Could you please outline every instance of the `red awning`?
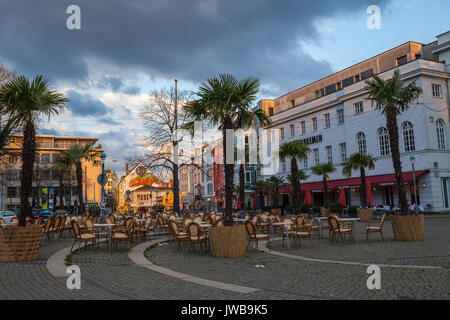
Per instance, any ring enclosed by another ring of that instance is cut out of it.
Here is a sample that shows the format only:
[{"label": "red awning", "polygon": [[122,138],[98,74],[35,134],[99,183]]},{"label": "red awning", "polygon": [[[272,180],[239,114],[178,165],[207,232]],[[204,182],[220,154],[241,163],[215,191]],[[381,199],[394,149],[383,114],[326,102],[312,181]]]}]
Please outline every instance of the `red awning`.
[{"label": "red awning", "polygon": [[[372,187],[380,186],[384,186],[395,185],[396,181],[395,174],[386,174],[388,175],[367,176],[365,181],[370,182]],[[352,178],[336,180],[328,180],[328,187],[330,190],[339,188],[341,186],[345,188],[358,188],[361,184],[361,180],[358,176],[357,178]],[[301,191],[310,190],[314,190],[316,191],[323,190],[323,183],[321,180],[320,182],[306,183],[301,183]],[[413,172],[403,172],[403,178],[405,183],[409,184],[413,182]],[[283,187],[279,189],[279,193],[292,193],[292,185],[288,185],[287,187]],[[425,173],[429,172],[429,170],[424,170],[420,171],[415,171],[416,179]]]}]

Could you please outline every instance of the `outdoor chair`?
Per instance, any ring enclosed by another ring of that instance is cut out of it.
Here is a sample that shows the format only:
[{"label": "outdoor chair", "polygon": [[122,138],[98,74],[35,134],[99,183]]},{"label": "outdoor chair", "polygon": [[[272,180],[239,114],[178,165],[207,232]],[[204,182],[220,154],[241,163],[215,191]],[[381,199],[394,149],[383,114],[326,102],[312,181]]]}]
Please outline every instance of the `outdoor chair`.
[{"label": "outdoor chair", "polygon": [[49,217],[46,222],[44,226],[43,232],[43,236],[44,236],[48,239],[46,240],[50,240],[50,235],[51,237],[54,221],[54,217]]},{"label": "outdoor chair", "polygon": [[193,222],[191,222],[187,227],[188,240],[187,253],[191,247],[194,248],[195,243],[198,243],[200,248],[200,254],[202,251],[202,244],[205,243],[207,248],[207,236],[201,232],[201,228],[200,227],[197,223]]},{"label": "outdoor chair", "polygon": [[345,228],[340,224],[339,219],[338,217],[334,215],[330,215],[328,218],[329,225],[331,232],[331,234],[330,241],[333,242],[335,235],[339,235],[340,239],[340,243],[342,246],[343,240],[343,235],[348,234],[355,243],[352,230],[351,228]]},{"label": "outdoor chair", "polygon": [[33,222],[31,218],[26,218],[26,226],[29,226],[33,224]]},{"label": "outdoor chair", "polygon": [[254,241],[256,244],[256,250],[259,251],[258,242],[261,240],[265,240],[270,241],[270,237],[269,234],[262,234],[256,233],[256,228],[253,222],[247,220],[246,222],[245,220],[245,226],[248,236],[248,244],[246,249],[247,251],[251,241]]},{"label": "outdoor chair", "polygon": [[201,217],[198,216],[194,218],[194,222],[200,222],[198,223],[202,222],[202,221]]},{"label": "outdoor chair", "polygon": [[73,247],[78,240],[79,244],[78,248],[79,250],[81,246],[81,242],[85,241],[85,248],[87,245],[88,241],[91,241],[94,246],[97,243],[97,246],[96,251],[98,247],[98,245],[95,234],[90,233],[86,228],[82,228],[76,221],[72,220],[71,224],[73,231],[74,237],[74,241],[70,250],[70,254],[72,251]]},{"label": "outdoor chair", "polygon": [[100,232],[99,229],[94,229],[93,223],[92,220],[88,219],[84,222],[86,229],[87,227],[88,232],[94,234],[99,241],[101,237],[107,239],[108,237],[108,232]]},{"label": "outdoor chair", "polygon": [[295,242],[297,249],[301,243],[300,239],[303,238],[309,238],[312,248],[313,244],[311,236],[312,226],[313,225],[308,225],[304,223],[303,216],[301,220],[297,218],[296,222],[294,226],[293,235],[295,239]]},{"label": "outdoor chair", "polygon": [[61,221],[62,218],[60,216],[56,216],[58,217],[55,217],[54,223],[51,229],[52,239],[53,240],[55,239],[55,235],[59,234]]},{"label": "outdoor chair", "polygon": [[313,217],[310,222],[306,222],[305,225],[310,227],[311,229],[311,231],[314,231],[317,235],[319,239],[320,237],[320,232],[319,227],[317,223],[317,221],[315,217]]},{"label": "outdoor chair", "polygon": [[223,219],[222,218],[215,220],[213,223],[213,227],[222,227],[224,226]]},{"label": "outdoor chair", "polygon": [[6,224],[5,220],[2,218],[0,218],[0,224]]},{"label": "outdoor chair", "polygon": [[18,223],[19,221],[20,220],[16,217],[13,217],[10,221],[10,223]]},{"label": "outdoor chair", "polygon": [[170,228],[169,245],[172,246],[172,243],[175,242],[175,246],[176,248],[176,243],[178,243],[178,250],[180,247],[181,242],[186,242],[188,239],[188,234],[185,232],[181,232],[179,227],[177,223],[173,220],[170,223]]},{"label": "outdoor chair", "polygon": [[370,233],[375,232],[379,232],[382,240],[384,243],[385,239],[384,241],[383,231],[382,230],[386,215],[386,211],[383,215],[379,226],[370,226],[370,221],[368,224],[366,228],[366,238],[369,243],[370,241]]},{"label": "outdoor chair", "polygon": [[112,243],[112,252],[114,252],[114,249],[117,248],[117,244],[120,240],[121,241],[127,242],[129,250],[131,249],[131,244],[132,238],[134,234],[135,228],[135,223],[134,219],[131,219],[127,226],[115,226],[112,231],[111,239]]},{"label": "outdoor chair", "polygon": [[148,233],[150,229],[152,224],[152,220],[154,220],[150,217],[147,217],[145,221],[143,226],[140,226],[138,229],[138,233],[143,236],[144,239],[146,239],[147,233]]},{"label": "outdoor chair", "polygon": [[261,216],[260,214],[258,226],[263,229],[266,229],[268,234],[269,232],[270,234],[270,228],[271,222],[267,215],[263,213]]}]

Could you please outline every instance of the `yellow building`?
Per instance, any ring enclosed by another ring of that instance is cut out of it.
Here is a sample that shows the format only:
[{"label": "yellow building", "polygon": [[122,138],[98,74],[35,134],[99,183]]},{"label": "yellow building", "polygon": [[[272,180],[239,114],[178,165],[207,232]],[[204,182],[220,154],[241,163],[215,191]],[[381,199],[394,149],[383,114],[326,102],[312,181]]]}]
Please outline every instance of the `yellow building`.
[{"label": "yellow building", "polygon": [[[59,174],[53,167],[60,156],[62,150],[66,150],[75,145],[80,145],[95,144],[99,138],[73,137],[61,137],[50,135],[36,135],[36,146],[35,169],[33,175],[33,190],[30,202],[34,208],[52,208],[59,205],[59,191],[60,187]],[[1,167],[2,170],[0,190],[1,208],[5,208],[11,210],[16,210],[20,204],[20,187],[21,157],[21,144],[23,139],[23,135],[14,135],[11,139],[10,144],[4,148],[3,153]],[[91,162],[82,161],[83,189],[83,202],[90,204],[100,204],[101,194],[101,187],[97,182],[97,177],[101,172],[101,165],[95,166]],[[76,176],[75,167],[66,172],[63,179],[64,199],[66,206],[72,206],[77,204]],[[100,153],[104,151],[100,144],[95,148]]]}]

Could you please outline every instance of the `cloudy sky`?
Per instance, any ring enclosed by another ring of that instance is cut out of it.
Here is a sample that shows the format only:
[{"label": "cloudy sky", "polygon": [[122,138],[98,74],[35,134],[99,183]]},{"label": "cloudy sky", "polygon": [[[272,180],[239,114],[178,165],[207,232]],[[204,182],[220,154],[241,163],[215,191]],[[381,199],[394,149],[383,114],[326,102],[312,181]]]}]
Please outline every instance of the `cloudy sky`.
[{"label": "cloudy sky", "polygon": [[[142,140],[147,136],[139,115],[140,108],[148,102],[148,94],[155,89],[167,88],[178,78],[180,89],[195,90],[200,82],[219,73],[231,73],[240,78],[255,76],[261,79],[261,98],[274,98],[409,40],[427,43],[434,41],[435,36],[450,29],[450,2],[446,0],[340,0],[293,1],[257,0],[0,0],[0,60],[5,62],[8,68],[29,77],[43,73],[52,78],[52,87],[65,93],[70,100],[69,109],[59,116],[41,124],[40,133],[47,134],[98,137],[108,156],[107,163],[120,172],[124,172],[125,158],[143,152]],[[81,30],[70,30],[66,27],[67,9],[73,3],[81,8]],[[369,30],[365,24],[369,16],[366,11],[369,5],[378,5],[381,9],[381,30]]]}]

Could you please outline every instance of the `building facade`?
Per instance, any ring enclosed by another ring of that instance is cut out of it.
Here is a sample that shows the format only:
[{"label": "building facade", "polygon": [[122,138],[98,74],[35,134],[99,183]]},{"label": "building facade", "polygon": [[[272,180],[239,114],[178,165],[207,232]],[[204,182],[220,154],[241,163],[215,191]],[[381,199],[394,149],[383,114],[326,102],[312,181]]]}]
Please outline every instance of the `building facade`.
[{"label": "building facade", "polygon": [[[279,139],[280,145],[287,141],[300,140],[309,145],[311,152],[307,160],[299,163],[299,169],[304,169],[310,177],[300,185],[304,196],[305,191],[312,192],[314,204],[320,205],[323,201],[322,178],[311,173],[311,167],[320,163],[331,162],[338,169],[329,176],[330,197],[337,202],[339,188],[343,187],[346,193],[347,203],[359,205],[359,172],[354,172],[350,178],[342,174],[342,163],[352,154],[357,152],[372,155],[375,160],[375,169],[366,172],[372,188],[373,204],[396,205],[398,201],[385,117],[380,111],[379,107],[366,100],[365,80],[376,74],[383,79],[391,78],[395,70],[399,70],[403,81],[407,84],[414,82],[423,89],[423,93],[416,102],[412,103],[407,110],[398,116],[401,159],[409,204],[414,202],[414,187],[412,181],[412,165],[409,156],[414,155],[416,159],[415,167],[417,182],[418,203],[428,211],[443,212],[450,212],[450,204],[449,93],[449,48],[450,32],[438,36],[438,41],[426,45],[414,42],[409,42],[273,100],[261,100],[257,105],[271,117],[270,140]],[[277,175],[286,177],[290,172],[290,160],[279,164]],[[265,179],[269,176],[261,176],[257,179]],[[289,187],[284,192],[289,195]]]},{"label": "building facade", "polygon": [[[54,165],[61,155],[61,151],[67,150],[74,145],[80,145],[95,144],[99,138],[65,137],[61,137],[49,135],[36,135],[36,148],[35,165],[33,175],[33,183],[32,196],[29,201],[33,208],[48,208],[53,209],[58,206],[59,199],[60,185],[59,173],[54,169]],[[20,176],[22,163],[21,160],[21,145],[23,136],[19,135],[14,135],[11,139],[10,144],[4,148],[2,159],[2,174],[0,192],[2,204],[2,208],[18,211],[20,204]],[[83,179],[83,198],[85,203],[100,204],[101,187],[97,182],[97,177],[101,172],[101,166],[94,166],[91,162],[82,161]],[[76,206],[78,201],[76,188],[77,182],[75,168],[72,168],[64,173],[63,178],[63,187],[65,206],[69,207]],[[95,148],[99,153],[103,152],[103,148],[99,145]]]}]

